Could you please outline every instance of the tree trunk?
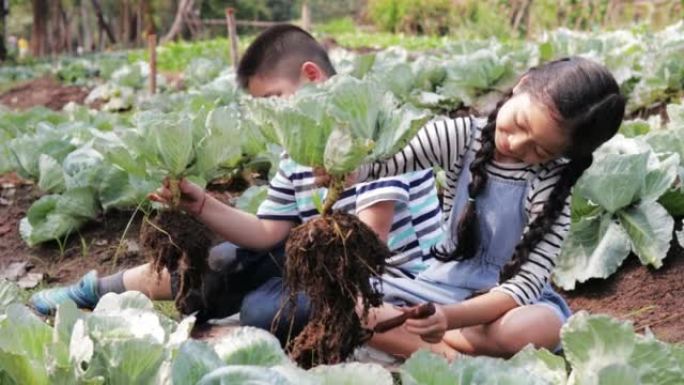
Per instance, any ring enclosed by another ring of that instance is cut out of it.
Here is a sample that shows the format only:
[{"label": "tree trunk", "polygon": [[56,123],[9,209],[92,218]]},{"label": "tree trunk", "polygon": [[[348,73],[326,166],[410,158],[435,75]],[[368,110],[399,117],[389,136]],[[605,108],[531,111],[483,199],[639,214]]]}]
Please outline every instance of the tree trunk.
[{"label": "tree trunk", "polygon": [[170,29],[166,35],[161,39],[161,43],[173,40],[181,31],[184,23],[185,15],[192,9],[194,4],[194,0],[180,0],[178,5],[177,10],[174,21]]},{"label": "tree trunk", "polygon": [[[202,21],[194,11],[195,8],[190,8],[188,12],[185,15],[186,25],[190,33],[193,40],[197,38],[202,31]],[[200,5],[198,3],[197,8],[200,8]]]},{"label": "tree trunk", "polygon": [[62,46],[63,42],[62,35],[63,37],[61,18],[59,10],[61,2],[61,0],[52,0],[50,3],[50,7],[48,23],[50,32],[48,35],[48,38],[50,50],[50,54],[54,57],[62,51]]},{"label": "tree trunk", "polygon": [[130,20],[130,4],[128,0],[121,0],[122,6],[122,12],[120,18],[120,29],[121,33],[120,36],[120,40],[126,49],[129,45],[130,39],[130,29],[129,31],[131,25]]},{"label": "tree trunk", "polygon": [[141,0],[141,6],[143,21],[142,25],[144,26],[145,32],[147,35],[152,34],[156,34],[157,29],[155,24],[153,14],[154,16],[153,6],[152,8],[151,0]]},{"label": "tree trunk", "polygon": [[144,12],[145,3],[147,3],[143,0],[139,2],[139,4],[138,8],[136,12],[136,44],[140,44],[143,36]]},{"label": "tree trunk", "polygon": [[71,53],[72,51],[71,31],[70,24],[71,26],[71,21],[66,12],[60,1],[59,6],[60,19],[62,23],[63,41],[63,45],[64,49],[67,53]]},{"label": "tree trunk", "polygon": [[7,38],[6,17],[9,13],[9,0],[1,0],[0,5],[0,61],[5,61],[7,58],[7,48],[5,43]]},{"label": "tree trunk", "polygon": [[116,39],[113,32],[111,28],[104,18],[101,6],[98,0],[92,0],[92,4],[94,8],[98,21],[100,28],[106,32],[107,36],[112,44],[116,44]]},{"label": "tree trunk", "polygon": [[84,38],[84,50],[87,52],[92,52],[95,48],[95,41],[93,31],[94,26],[91,20],[91,15],[89,11],[87,1],[83,0],[81,4],[81,11],[82,23]]},{"label": "tree trunk", "polygon": [[[529,11],[531,6],[532,0],[523,0],[519,7],[515,9],[512,22],[512,30],[517,33],[521,36],[523,35],[520,30],[522,25],[528,26],[526,20],[529,16]],[[529,31],[525,31],[526,35]]]},{"label": "tree trunk", "polygon": [[47,32],[48,10],[48,0],[32,0],[33,14],[33,19],[31,41],[31,49],[32,55],[37,57],[45,55],[47,48]]}]

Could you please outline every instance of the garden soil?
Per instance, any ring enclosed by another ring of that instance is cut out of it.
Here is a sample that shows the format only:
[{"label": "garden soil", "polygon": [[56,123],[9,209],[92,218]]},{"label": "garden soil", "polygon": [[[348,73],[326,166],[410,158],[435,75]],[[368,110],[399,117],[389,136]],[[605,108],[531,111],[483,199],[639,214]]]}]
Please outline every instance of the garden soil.
[{"label": "garden soil", "polygon": [[46,76],[17,85],[1,95],[0,96],[0,103],[12,109],[18,110],[22,110],[37,106],[43,106],[55,110],[61,110],[64,106],[70,102],[74,102],[78,104],[83,104],[90,91],[89,87],[63,85],[53,78]]},{"label": "garden soil", "polygon": [[[18,177],[13,173],[0,176],[0,273],[13,262],[29,262],[30,272],[43,273],[45,277],[42,286],[52,286],[73,283],[90,270],[96,269],[101,277],[121,270],[149,262],[143,255],[139,239],[139,233],[143,217],[142,213],[130,211],[113,211],[101,216],[84,227],[80,232],[69,237],[62,251],[56,242],[50,242],[31,248],[22,239],[19,233],[19,223],[35,200],[39,199],[41,195],[33,184]],[[212,195],[223,202],[229,202],[234,199],[233,185],[226,184],[216,186],[217,191],[211,191]]]},{"label": "garden soil", "polygon": [[585,310],[595,313],[605,313],[619,319],[632,321],[637,331],[642,332],[648,328],[662,341],[684,343],[684,249],[674,243],[660,270],[643,267],[635,255],[630,255],[618,272],[605,280],[593,279],[579,286],[572,292],[562,293],[574,312]]}]

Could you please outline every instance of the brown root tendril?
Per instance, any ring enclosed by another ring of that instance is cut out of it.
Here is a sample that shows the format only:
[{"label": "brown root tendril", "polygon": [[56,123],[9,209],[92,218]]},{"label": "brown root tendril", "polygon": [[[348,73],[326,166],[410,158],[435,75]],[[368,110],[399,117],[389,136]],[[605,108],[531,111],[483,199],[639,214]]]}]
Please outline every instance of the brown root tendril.
[{"label": "brown root tendril", "polygon": [[186,302],[190,290],[200,288],[202,284],[202,274],[207,268],[207,261],[208,251],[211,245],[210,230],[200,222],[191,216],[176,210],[165,210],[158,213],[155,218],[150,221],[144,221],[140,231],[139,239],[143,255],[150,261],[153,270],[160,279],[162,271],[166,268],[170,274],[178,272],[180,279],[179,289],[175,299],[176,308],[183,314],[189,314],[195,311],[195,306]]},{"label": "brown root tendril", "polygon": [[288,303],[293,307],[296,292],[304,292],[311,300],[311,312],[309,322],[304,329],[287,347],[292,358],[305,368],[321,364],[333,364],[343,361],[356,347],[369,339],[373,332],[362,327],[362,322],[356,312],[358,300],[362,306],[362,313],[365,318],[370,308],[382,305],[382,294],[378,287],[371,282],[370,278],[380,276],[383,272],[386,258],[390,255],[389,249],[370,228],[353,215],[340,212],[335,212],[309,221],[293,229],[286,245],[285,284],[291,294]]}]

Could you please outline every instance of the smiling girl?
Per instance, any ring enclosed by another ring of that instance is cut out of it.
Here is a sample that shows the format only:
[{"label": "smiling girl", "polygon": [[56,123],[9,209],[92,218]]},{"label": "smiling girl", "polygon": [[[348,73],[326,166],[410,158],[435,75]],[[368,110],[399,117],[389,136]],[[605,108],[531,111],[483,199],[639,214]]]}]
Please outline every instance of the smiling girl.
[{"label": "smiling girl", "polygon": [[606,68],[587,59],[572,57],[551,62],[529,69],[486,120],[473,118],[463,118],[427,124],[404,149],[388,160],[364,166],[357,172],[359,181],[439,166],[446,172],[448,188],[445,192],[443,209],[449,231],[449,240],[433,251],[442,262],[434,264],[414,280],[388,277],[382,278],[386,305],[375,310],[369,326],[400,314],[401,310],[389,304],[415,304],[430,302],[438,304],[435,314],[427,318],[408,320],[402,327],[374,336],[369,344],[392,354],[407,356],[419,348],[426,347],[453,357],[456,352],[497,356],[510,356],[528,344],[555,350],[559,347],[559,330],[570,315],[569,307],[550,285],[550,279],[562,244],[570,225],[570,190],[579,177],[592,163],[592,152],[617,132],[624,115],[625,101],[614,78]]}]

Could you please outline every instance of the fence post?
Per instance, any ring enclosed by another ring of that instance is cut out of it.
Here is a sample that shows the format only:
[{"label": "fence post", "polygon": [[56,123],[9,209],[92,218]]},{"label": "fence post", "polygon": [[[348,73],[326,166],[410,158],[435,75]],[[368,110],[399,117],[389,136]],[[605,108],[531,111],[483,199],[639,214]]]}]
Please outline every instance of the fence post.
[{"label": "fence post", "polygon": [[238,64],[239,60],[238,43],[238,39],[236,29],[236,24],[234,14],[234,9],[229,7],[225,9],[226,15],[227,30],[230,42],[230,57],[232,61],[233,66],[237,69]]},{"label": "fence post", "polygon": [[309,3],[308,1],[304,0],[302,4],[301,12],[301,16],[302,28],[307,31],[311,33],[311,17]]},{"label": "fence post", "polygon": [[149,63],[149,88],[150,94],[156,94],[156,85],[157,63],[156,52],[157,38],[156,34],[148,34],[148,42],[149,56],[150,60]]}]

